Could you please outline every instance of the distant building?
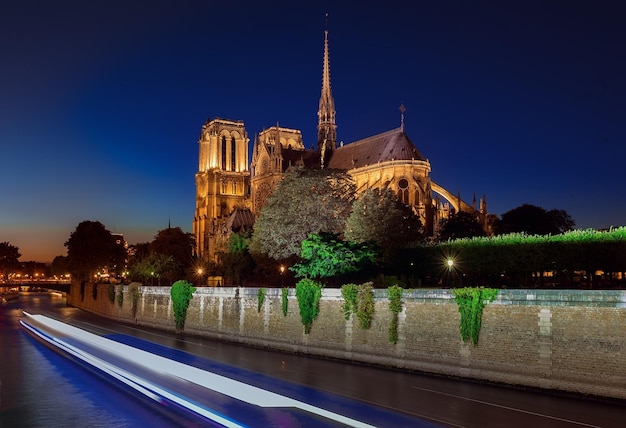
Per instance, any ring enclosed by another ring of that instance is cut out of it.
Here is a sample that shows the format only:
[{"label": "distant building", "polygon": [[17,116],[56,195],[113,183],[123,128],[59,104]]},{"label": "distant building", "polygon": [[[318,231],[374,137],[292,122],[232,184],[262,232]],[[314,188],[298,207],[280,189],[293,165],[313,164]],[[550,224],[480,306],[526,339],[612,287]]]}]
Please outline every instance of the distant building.
[{"label": "distant building", "polygon": [[197,256],[213,260],[216,250],[223,246],[233,231],[250,229],[266,200],[289,167],[326,168],[347,171],[355,181],[358,193],[370,188],[389,188],[421,218],[427,236],[434,236],[440,221],[455,212],[462,211],[474,214],[487,232],[488,220],[486,198],[482,197],[477,208],[475,196],[471,205],[432,181],[430,163],[413,144],[404,129],[404,106],[400,106],[401,114],[401,127],[347,144],[337,143],[336,113],[331,90],[328,42],[328,30],[324,32],[323,79],[318,114],[318,134],[316,148],[306,150],[301,131],[276,125],[262,131],[255,137],[251,162],[248,166],[248,135],[243,122],[220,119],[208,119],[202,128],[199,140],[199,166],[196,175],[196,206],[193,224]]}]

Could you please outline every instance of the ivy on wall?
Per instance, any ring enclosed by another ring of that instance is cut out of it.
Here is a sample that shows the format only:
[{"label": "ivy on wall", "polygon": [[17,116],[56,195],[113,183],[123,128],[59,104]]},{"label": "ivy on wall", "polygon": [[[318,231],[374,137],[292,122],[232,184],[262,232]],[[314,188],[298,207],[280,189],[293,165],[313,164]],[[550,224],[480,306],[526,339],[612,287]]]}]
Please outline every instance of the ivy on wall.
[{"label": "ivy on wall", "polygon": [[386,291],[389,302],[389,308],[393,315],[391,320],[391,324],[389,330],[389,334],[388,338],[391,343],[396,344],[398,340],[398,315],[402,309],[402,301],[403,289],[397,285],[389,286]]},{"label": "ivy on wall", "polygon": [[452,289],[453,296],[458,306],[459,311],[461,315],[460,330],[462,339],[466,344],[471,340],[475,347],[478,343],[479,335],[481,327],[483,310],[487,302],[492,302],[496,297],[498,293],[497,289],[481,287],[466,287],[464,288]]},{"label": "ivy on wall", "polygon": [[263,288],[259,288],[257,296],[257,312],[261,313],[260,312],[260,311],[264,302],[266,294],[266,289],[262,287]]},{"label": "ivy on wall", "polygon": [[132,317],[135,318],[136,316],[138,303],[141,296],[140,288],[142,284],[137,282],[132,282],[128,287],[128,294],[130,295],[131,303],[131,307]]},{"label": "ivy on wall", "polygon": [[115,302],[116,290],[115,285],[111,283],[107,285],[107,295],[110,302],[110,303],[114,303]]},{"label": "ivy on wall", "polygon": [[359,328],[366,329],[370,328],[374,312],[374,303],[373,284],[369,282],[360,285],[354,284],[346,284],[341,287],[341,292],[344,299],[342,308],[346,321],[350,318],[351,314],[355,313],[359,323]]},{"label": "ivy on wall", "polygon": [[350,318],[351,314],[356,312],[358,303],[357,300],[358,288],[357,284],[349,283],[351,284],[346,284],[341,287],[341,291],[344,301],[342,306],[342,310],[344,314],[345,319],[347,320]]},{"label": "ivy on wall", "polygon": [[117,292],[117,296],[116,298],[119,309],[120,308],[122,307],[124,298],[123,295],[123,286],[124,285],[120,284]]},{"label": "ivy on wall", "polygon": [[281,291],[282,302],[282,312],[285,317],[287,316],[288,310],[288,288],[284,287],[283,287]]},{"label": "ivy on wall", "polygon": [[309,333],[313,322],[319,313],[319,302],[321,295],[322,285],[313,280],[305,278],[299,281],[296,285],[296,295],[298,302],[302,323],[304,326],[305,334]]},{"label": "ivy on wall", "polygon": [[176,330],[180,332],[184,327],[187,311],[192,295],[196,290],[190,282],[183,280],[179,280],[174,283],[171,288],[170,293],[172,299],[175,321]]}]

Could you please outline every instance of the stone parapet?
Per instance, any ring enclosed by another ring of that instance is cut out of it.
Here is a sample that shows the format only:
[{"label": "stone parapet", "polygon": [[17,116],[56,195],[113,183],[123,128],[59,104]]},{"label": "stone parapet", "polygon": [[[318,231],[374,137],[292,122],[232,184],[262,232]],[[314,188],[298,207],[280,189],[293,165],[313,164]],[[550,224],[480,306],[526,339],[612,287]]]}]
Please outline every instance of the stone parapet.
[{"label": "stone parapet", "polygon": [[[185,324],[186,333],[255,346],[412,370],[498,382],[514,385],[566,391],[622,399],[626,399],[626,293],[620,290],[501,290],[496,299],[485,307],[478,346],[463,343],[460,334],[460,315],[451,291],[446,289],[405,290],[402,310],[398,318],[398,343],[388,342],[392,316],[384,288],[375,290],[375,312],[369,330],[360,329],[354,314],[346,321],[342,309],[343,300],[340,289],[323,289],[319,314],[309,334],[304,334],[294,289],[288,289],[288,312],[283,315],[281,288],[268,288],[262,307],[258,308],[258,288],[207,287],[197,289],[190,303]],[[97,296],[93,298],[91,285],[87,285],[82,299],[79,286],[73,284],[67,303],[113,319],[175,331],[170,287],[143,287],[134,318],[126,287],[122,306],[108,301],[106,285],[99,285]]]}]

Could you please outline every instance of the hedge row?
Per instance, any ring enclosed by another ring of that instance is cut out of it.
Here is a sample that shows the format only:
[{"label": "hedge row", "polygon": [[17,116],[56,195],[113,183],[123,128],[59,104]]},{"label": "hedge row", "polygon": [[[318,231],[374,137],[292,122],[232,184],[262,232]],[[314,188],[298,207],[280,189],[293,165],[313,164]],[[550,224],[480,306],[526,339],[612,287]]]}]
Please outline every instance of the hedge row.
[{"label": "hedge row", "polygon": [[[589,278],[598,270],[609,276],[613,273],[626,272],[626,226],[605,231],[587,230],[578,230],[559,235],[533,236],[518,233],[498,236],[462,239],[415,248],[410,261],[415,263],[415,272],[419,275],[427,275],[444,276],[455,272],[464,276],[475,277],[490,283],[489,278],[505,277],[517,279],[526,282],[528,277],[536,273],[551,272],[555,275],[570,276],[577,272],[584,272]],[[451,266],[446,263],[452,259]]]}]

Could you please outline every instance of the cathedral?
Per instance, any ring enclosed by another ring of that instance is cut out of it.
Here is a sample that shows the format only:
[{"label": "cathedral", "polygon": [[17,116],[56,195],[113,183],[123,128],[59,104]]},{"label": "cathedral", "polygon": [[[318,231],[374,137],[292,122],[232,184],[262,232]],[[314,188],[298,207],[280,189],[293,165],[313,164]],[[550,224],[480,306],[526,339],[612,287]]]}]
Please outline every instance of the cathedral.
[{"label": "cathedral", "polygon": [[389,188],[420,217],[427,236],[435,235],[440,221],[459,211],[473,213],[486,231],[488,227],[486,201],[484,195],[477,208],[475,196],[472,205],[463,201],[459,194],[455,195],[432,181],[430,163],[413,144],[404,129],[404,106],[399,107],[402,114],[400,127],[347,144],[338,144],[334,102],[331,90],[328,33],[327,28],[324,33],[323,75],[318,114],[318,131],[316,148],[306,150],[300,130],[282,127],[277,125],[264,130],[255,137],[249,166],[249,138],[243,122],[216,118],[208,120],[202,127],[199,142],[199,163],[196,175],[196,204],[193,226],[197,256],[207,260],[215,260],[216,251],[223,249],[231,233],[250,229],[266,200],[287,169],[292,166],[341,170],[348,172],[354,180],[358,193],[370,188]]}]

